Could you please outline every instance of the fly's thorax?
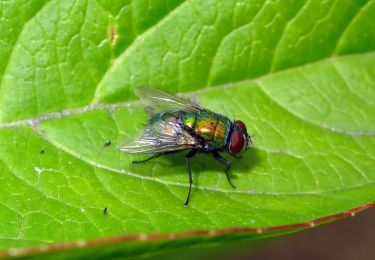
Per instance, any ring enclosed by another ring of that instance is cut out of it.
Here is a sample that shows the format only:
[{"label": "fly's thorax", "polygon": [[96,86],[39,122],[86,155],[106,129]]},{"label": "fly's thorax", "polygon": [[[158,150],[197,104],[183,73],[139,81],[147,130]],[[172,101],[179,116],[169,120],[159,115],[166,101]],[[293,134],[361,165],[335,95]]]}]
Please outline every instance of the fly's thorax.
[{"label": "fly's thorax", "polygon": [[227,138],[228,135],[230,130],[230,123],[226,120],[219,120],[216,127],[215,132],[215,139],[220,140],[222,141],[222,145],[225,145]]},{"label": "fly's thorax", "polygon": [[188,112],[181,116],[183,125],[188,129],[193,131],[198,136],[206,142],[209,149],[215,149],[220,148],[225,146],[227,137],[230,129],[230,120],[218,114],[208,111],[198,113]]}]

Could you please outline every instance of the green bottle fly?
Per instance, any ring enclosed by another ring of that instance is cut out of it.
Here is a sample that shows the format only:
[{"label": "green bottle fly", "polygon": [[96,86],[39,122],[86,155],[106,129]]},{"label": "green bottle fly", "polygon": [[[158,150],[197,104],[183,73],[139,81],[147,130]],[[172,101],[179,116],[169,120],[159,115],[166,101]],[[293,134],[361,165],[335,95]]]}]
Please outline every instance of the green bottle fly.
[{"label": "green bottle fly", "polygon": [[152,154],[152,156],[142,161],[133,161],[137,163],[145,162],[164,154],[178,152],[184,150],[189,150],[185,157],[186,165],[189,178],[189,192],[185,204],[188,205],[191,193],[192,181],[190,163],[189,159],[199,152],[208,153],[212,153],[215,159],[226,167],[225,170],[228,181],[234,187],[230,179],[229,174],[230,161],[222,157],[219,152],[224,151],[236,156],[246,151],[249,146],[252,145],[252,141],[243,122],[239,120],[233,121],[222,115],[203,108],[191,101],[178,96],[173,95],[163,91],[147,87],[140,87],[136,89],[138,95],[146,104],[150,117],[142,136],[123,145],[120,149],[125,152],[135,154]]}]

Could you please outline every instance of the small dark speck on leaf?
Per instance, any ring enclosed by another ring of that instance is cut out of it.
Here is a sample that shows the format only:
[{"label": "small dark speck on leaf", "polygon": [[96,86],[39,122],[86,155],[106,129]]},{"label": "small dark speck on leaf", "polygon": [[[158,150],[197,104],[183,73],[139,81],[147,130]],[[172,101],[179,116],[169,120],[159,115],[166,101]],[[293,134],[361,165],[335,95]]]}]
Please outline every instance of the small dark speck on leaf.
[{"label": "small dark speck on leaf", "polygon": [[44,154],[45,152],[45,150],[43,148],[41,151],[40,149],[40,154]]},{"label": "small dark speck on leaf", "polygon": [[109,140],[105,142],[104,147],[109,147],[110,146],[112,142]]},{"label": "small dark speck on leaf", "polygon": [[103,214],[106,215],[108,214],[108,208],[106,206],[103,210]]},{"label": "small dark speck on leaf", "polygon": [[117,41],[118,35],[117,27],[113,25],[110,28],[110,34],[109,38],[110,42],[111,45],[115,45],[116,41]]}]

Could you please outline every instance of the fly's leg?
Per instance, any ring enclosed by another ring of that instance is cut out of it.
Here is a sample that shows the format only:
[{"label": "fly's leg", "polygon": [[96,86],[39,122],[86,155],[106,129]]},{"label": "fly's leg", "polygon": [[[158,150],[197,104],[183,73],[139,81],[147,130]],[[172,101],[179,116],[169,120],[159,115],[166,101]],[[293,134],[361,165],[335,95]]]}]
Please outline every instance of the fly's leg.
[{"label": "fly's leg", "polygon": [[160,153],[156,153],[158,154],[155,154],[150,157],[143,160],[135,160],[131,162],[135,164],[142,163],[143,163],[153,159],[157,158],[163,154]]},{"label": "fly's leg", "polygon": [[231,163],[229,160],[227,160],[221,156],[218,152],[214,152],[213,154],[215,159],[226,167],[225,170],[225,171],[227,178],[228,181],[233,188],[236,188],[231,181],[231,180],[229,176],[229,170]]},{"label": "fly's leg", "polygon": [[185,204],[185,206],[187,206],[189,202],[192,186],[192,181],[193,183],[192,177],[190,163],[189,159],[195,155],[197,151],[195,150],[190,150],[190,151],[185,157],[186,166],[189,179],[189,190],[187,198]]}]

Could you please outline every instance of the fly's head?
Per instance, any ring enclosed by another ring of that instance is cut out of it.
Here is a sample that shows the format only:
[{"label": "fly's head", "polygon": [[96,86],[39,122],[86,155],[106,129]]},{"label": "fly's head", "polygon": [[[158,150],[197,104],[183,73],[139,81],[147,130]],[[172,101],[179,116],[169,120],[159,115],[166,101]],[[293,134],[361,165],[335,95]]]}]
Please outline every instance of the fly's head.
[{"label": "fly's head", "polygon": [[229,139],[229,143],[227,145],[227,149],[229,153],[236,157],[240,157],[243,153],[247,151],[248,147],[253,145],[252,142],[251,137],[248,135],[247,130],[245,125],[242,121],[238,120],[235,120],[233,124],[231,130]]}]

